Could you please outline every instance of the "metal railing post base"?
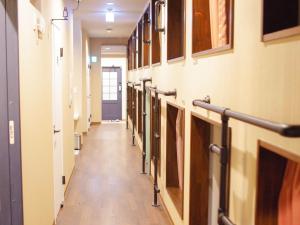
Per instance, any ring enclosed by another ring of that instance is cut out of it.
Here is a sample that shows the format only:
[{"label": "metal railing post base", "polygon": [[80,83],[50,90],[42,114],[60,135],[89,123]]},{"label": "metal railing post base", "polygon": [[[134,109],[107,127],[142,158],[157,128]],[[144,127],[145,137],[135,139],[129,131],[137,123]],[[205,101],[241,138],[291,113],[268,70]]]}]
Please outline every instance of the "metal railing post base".
[{"label": "metal railing post base", "polygon": [[160,207],[160,204],[158,204],[152,203],[152,206],[156,208]]}]

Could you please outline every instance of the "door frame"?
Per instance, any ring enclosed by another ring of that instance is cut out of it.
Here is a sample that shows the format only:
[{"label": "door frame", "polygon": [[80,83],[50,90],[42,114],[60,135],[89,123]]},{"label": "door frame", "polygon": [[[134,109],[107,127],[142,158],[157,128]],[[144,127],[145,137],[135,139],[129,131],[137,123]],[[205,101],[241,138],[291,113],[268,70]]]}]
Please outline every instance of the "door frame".
[{"label": "door frame", "polygon": [[[101,69],[101,91],[102,89],[101,98],[101,113],[102,117],[101,120],[105,120],[103,118],[104,111],[103,102],[103,71],[106,69],[111,69],[120,70],[120,75],[121,75],[120,79],[121,85],[121,91],[118,91],[118,101],[121,101],[120,114],[120,121],[122,121],[123,117],[123,84],[123,74],[122,67],[120,66],[102,66]],[[118,78],[116,79],[119,79],[119,73],[116,74],[118,74],[117,76]],[[118,86],[119,88],[119,83]],[[122,96],[119,96],[120,95]]]},{"label": "door frame", "polygon": [[1,81],[2,86],[6,91],[6,95],[2,96],[2,100],[6,107],[1,109],[5,116],[0,118],[0,124],[4,125],[4,130],[7,130],[1,140],[0,149],[1,152],[7,152],[6,157],[8,157],[1,160],[8,160],[9,164],[7,173],[9,178],[9,186],[10,198],[6,198],[2,204],[10,205],[10,224],[7,225],[23,225],[23,205],[22,182],[21,146],[20,117],[20,98],[19,75],[19,52],[18,29],[18,0],[1,0],[2,8],[5,3],[5,52],[3,61],[6,61],[6,71],[1,71],[2,73],[1,77],[6,78],[6,82]]},{"label": "door frame", "polygon": [[[51,25],[52,37],[52,100],[53,134],[53,174],[54,194],[53,198],[54,202],[54,217],[56,222],[56,220],[59,212],[63,205],[64,199],[64,159],[63,136],[63,95],[62,97],[63,89],[63,74],[62,67],[63,53],[61,56],[61,51],[63,47],[63,44],[60,39],[61,35],[60,26],[52,21]],[[55,146],[56,140],[59,145],[58,149]],[[59,127],[55,127],[58,118]],[[55,95],[59,94],[59,96]]]}]

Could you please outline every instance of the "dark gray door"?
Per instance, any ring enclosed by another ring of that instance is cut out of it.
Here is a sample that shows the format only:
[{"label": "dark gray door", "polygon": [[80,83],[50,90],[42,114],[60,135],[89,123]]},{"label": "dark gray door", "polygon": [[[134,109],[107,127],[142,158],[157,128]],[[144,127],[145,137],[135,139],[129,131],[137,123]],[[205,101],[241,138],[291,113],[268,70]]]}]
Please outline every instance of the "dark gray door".
[{"label": "dark gray door", "polygon": [[[8,128],[8,120],[7,97],[7,82],[6,53],[6,40],[5,11],[5,2],[1,1],[0,10],[0,60],[0,111],[1,109],[0,118],[0,224],[11,224],[10,197],[10,191],[9,168],[9,157]],[[1,132],[5,130],[7,132]]]},{"label": "dark gray door", "polygon": [[122,72],[120,67],[103,67],[102,70],[102,119],[105,120],[121,120],[122,118]]},{"label": "dark gray door", "polygon": [[18,37],[17,0],[0,0],[0,225],[23,225],[22,198],[21,165],[20,133],[19,98],[19,86]]}]

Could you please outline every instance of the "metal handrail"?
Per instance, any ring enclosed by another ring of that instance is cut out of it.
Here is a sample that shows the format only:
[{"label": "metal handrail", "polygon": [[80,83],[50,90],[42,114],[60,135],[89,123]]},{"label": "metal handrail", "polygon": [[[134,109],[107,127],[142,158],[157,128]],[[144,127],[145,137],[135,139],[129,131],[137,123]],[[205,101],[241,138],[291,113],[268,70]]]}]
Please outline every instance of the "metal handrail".
[{"label": "metal handrail", "polygon": [[152,78],[141,78],[140,81],[143,82],[152,82]]},{"label": "metal handrail", "polygon": [[158,89],[156,89],[156,93],[161,94],[159,95],[170,96],[174,96],[176,98],[177,97],[177,93],[176,89],[172,91],[162,91]]},{"label": "metal handrail", "polygon": [[132,87],[133,87],[134,82],[128,81],[127,82],[127,86]]},{"label": "metal handrail", "polygon": [[174,96],[175,98],[177,97],[177,93],[176,89],[173,91],[164,91],[160,90],[156,87],[147,87],[149,91],[153,91],[155,94],[155,105],[154,112],[155,110],[154,123],[154,129],[155,139],[154,137],[155,142],[154,147],[155,145],[154,154],[154,200],[153,205],[154,207],[158,207],[159,206],[158,201],[158,195],[160,192],[158,185],[158,157],[159,141],[160,137],[159,132],[159,101],[158,97],[159,95],[170,96]]},{"label": "metal handrail", "polygon": [[134,81],[133,85],[134,89],[136,87],[140,87],[141,85],[141,83],[135,83]]},{"label": "metal handrail", "polygon": [[210,145],[209,150],[220,155],[220,162],[221,166],[220,171],[221,175],[220,190],[220,198],[219,219],[218,221],[219,225],[235,225],[229,218],[229,178],[229,164],[231,156],[231,150],[229,144],[229,125],[228,127],[229,119],[231,118],[253,125],[262,128],[279,134],[285,137],[300,137],[300,125],[292,125],[280,123],[275,122],[263,119],[253,116],[238,112],[233,111],[225,107],[222,107],[210,104],[210,99],[208,95],[204,100],[194,100],[192,105],[217,113],[221,115],[222,125],[222,135],[221,146],[213,144]]},{"label": "metal handrail", "polygon": [[154,91],[158,88],[155,86],[146,86],[146,90],[152,92],[150,91]]},{"label": "metal handrail", "polygon": [[174,96],[176,99],[177,95],[177,90],[175,89],[172,91],[164,91],[159,89],[155,86],[149,86],[151,87],[146,87],[147,90],[148,88],[148,90],[158,94],[160,95],[169,96]]},{"label": "metal handrail", "polygon": [[249,124],[274,132],[286,137],[300,137],[300,125],[294,125],[279,123],[260,118],[246,114],[230,110],[230,109],[213,105],[202,100],[194,100],[193,103],[194,106],[197,106],[220,114]]}]

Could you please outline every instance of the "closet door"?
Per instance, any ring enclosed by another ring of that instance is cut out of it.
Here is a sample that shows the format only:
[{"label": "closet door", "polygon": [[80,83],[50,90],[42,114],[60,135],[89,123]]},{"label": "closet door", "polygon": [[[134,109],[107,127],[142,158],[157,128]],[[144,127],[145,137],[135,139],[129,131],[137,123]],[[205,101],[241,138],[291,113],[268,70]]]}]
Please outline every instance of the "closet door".
[{"label": "closet door", "polygon": [[10,188],[9,165],[9,147],[8,138],[9,140],[8,131],[8,120],[7,97],[7,72],[6,45],[6,25],[5,21],[6,13],[6,5],[5,1],[1,1],[0,6],[0,50],[1,48],[0,55],[0,107],[1,111],[0,116],[0,174],[0,224],[11,225],[11,217]]}]

